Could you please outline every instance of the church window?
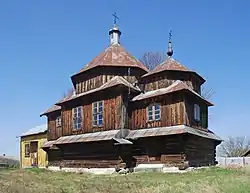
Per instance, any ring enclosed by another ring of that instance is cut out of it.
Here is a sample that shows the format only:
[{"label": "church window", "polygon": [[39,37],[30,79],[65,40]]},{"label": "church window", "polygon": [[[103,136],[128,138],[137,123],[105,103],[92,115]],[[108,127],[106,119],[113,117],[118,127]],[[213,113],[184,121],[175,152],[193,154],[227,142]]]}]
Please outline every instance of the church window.
[{"label": "church window", "polygon": [[198,104],[194,104],[194,117],[195,121],[199,121],[198,122],[200,121],[200,106]]},{"label": "church window", "polygon": [[161,119],[161,105],[159,104],[152,104],[153,105],[149,105],[147,108],[147,115],[148,121],[156,121]]},{"label": "church window", "polygon": [[82,113],[82,106],[78,106],[80,107],[73,108],[73,129],[76,130],[81,129],[82,125],[82,116],[83,118]]},{"label": "church window", "polygon": [[102,126],[103,124],[103,101],[100,101],[92,103],[92,107],[93,117],[92,122],[93,120],[93,126]]}]

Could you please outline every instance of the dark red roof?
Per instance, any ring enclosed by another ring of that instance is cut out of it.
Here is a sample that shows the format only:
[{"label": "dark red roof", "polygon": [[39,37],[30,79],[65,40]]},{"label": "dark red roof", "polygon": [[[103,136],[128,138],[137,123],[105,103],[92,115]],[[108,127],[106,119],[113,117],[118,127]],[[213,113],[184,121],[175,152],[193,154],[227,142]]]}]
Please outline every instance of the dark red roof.
[{"label": "dark red roof", "polygon": [[146,74],[141,77],[144,77],[161,72],[166,71],[179,71],[195,73],[196,74],[205,82],[205,80],[199,75],[194,71],[187,68],[178,61],[171,57],[168,57],[164,62],[158,65],[152,70]]},{"label": "dark red roof", "polygon": [[147,72],[149,71],[144,65],[133,56],[129,53],[119,44],[113,44],[106,49],[99,55],[95,58],[76,74],[75,75],[79,74],[88,70],[94,68],[98,66],[109,66],[128,67],[136,67],[141,69]]}]

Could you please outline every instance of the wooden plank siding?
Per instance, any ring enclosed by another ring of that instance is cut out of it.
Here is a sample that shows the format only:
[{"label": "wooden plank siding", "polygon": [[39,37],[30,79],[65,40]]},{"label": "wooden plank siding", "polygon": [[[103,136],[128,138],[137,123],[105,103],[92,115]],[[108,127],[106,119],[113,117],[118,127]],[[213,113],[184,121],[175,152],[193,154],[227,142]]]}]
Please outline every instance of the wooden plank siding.
[{"label": "wooden plank siding", "polygon": [[139,81],[143,84],[140,84],[140,88],[144,90],[145,92],[167,87],[174,83],[176,80],[180,80],[187,84],[187,85],[195,91],[200,94],[201,90],[200,89],[200,84],[199,80],[190,74],[183,74],[179,72],[173,72],[171,73],[167,72],[163,72],[165,73],[160,73],[156,76],[149,77],[145,80]]},{"label": "wooden plank siding", "polygon": [[47,133],[48,140],[55,140],[62,136],[62,128],[60,127],[56,127],[56,118],[61,115],[61,112],[60,111],[56,111],[56,112],[51,113],[47,115],[48,117],[48,135]]},{"label": "wooden plank siding", "polygon": [[[101,86],[105,83],[112,79],[112,78],[116,76],[117,75],[100,75],[91,78],[85,81],[80,81],[76,83],[76,94],[79,94],[93,89],[97,88]],[[134,76],[122,76],[123,78],[127,80],[131,83],[133,83],[137,81],[137,78]]]},{"label": "wooden plank siding", "polygon": [[[74,80],[74,85],[76,89],[76,94],[77,94],[91,90],[99,87],[111,79],[115,76],[120,76],[127,80],[128,82],[133,83],[137,81],[140,77],[142,75],[142,71],[140,69],[132,68],[130,70],[130,74],[128,77],[128,68],[108,67],[100,67],[97,69],[92,69],[92,72],[81,74]],[[94,72],[98,70],[98,74]]]},{"label": "wooden plank siding", "polygon": [[[130,107],[129,122],[129,128],[133,130],[134,129],[150,128],[155,127],[161,127],[177,125],[185,124],[184,109],[184,101],[182,96],[178,93],[176,94],[164,96],[159,96],[159,97],[136,102],[137,103],[132,103]],[[147,106],[153,103],[157,103],[161,104],[161,119],[158,121],[148,121],[147,118]]]},{"label": "wooden plank siding", "polygon": [[[196,99],[192,97],[188,94],[187,93],[183,96],[185,97],[184,102],[185,100],[185,124],[192,127],[196,128],[203,129],[207,130],[208,126],[208,107],[203,101],[199,100]],[[200,120],[199,122],[195,121],[194,116],[194,104],[198,104],[200,107]]]},{"label": "wooden plank siding", "polygon": [[109,96],[105,95],[108,97],[102,101],[104,101],[103,112],[103,125],[98,127],[93,126],[92,121],[92,102],[97,101],[99,100],[95,100],[91,101],[88,97],[88,101],[87,102],[84,98],[77,104],[75,103],[74,107],[78,106],[82,106],[82,113],[83,117],[82,122],[82,128],[78,130],[73,130],[72,104],[71,106],[64,106],[62,109],[62,126],[63,130],[62,134],[63,136],[79,134],[86,133],[101,131],[111,130],[118,129],[121,127],[121,111],[122,97],[121,95],[115,96]]}]

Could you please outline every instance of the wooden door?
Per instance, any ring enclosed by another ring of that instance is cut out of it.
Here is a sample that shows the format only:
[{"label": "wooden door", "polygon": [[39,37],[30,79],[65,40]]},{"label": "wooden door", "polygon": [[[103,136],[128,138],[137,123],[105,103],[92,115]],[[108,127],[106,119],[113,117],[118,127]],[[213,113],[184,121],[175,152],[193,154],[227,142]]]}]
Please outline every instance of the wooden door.
[{"label": "wooden door", "polygon": [[35,167],[38,166],[38,142],[36,141],[32,141],[30,144],[30,152],[31,166]]}]

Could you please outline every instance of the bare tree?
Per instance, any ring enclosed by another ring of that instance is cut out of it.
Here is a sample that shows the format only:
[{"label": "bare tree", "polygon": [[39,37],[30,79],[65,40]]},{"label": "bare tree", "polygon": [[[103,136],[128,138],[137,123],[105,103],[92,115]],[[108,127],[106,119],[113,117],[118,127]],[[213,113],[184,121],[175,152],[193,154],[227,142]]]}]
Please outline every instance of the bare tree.
[{"label": "bare tree", "polygon": [[63,93],[63,96],[64,98],[70,96],[74,93],[75,89],[73,87],[67,90],[67,91]]},{"label": "bare tree", "polygon": [[238,137],[228,137],[228,139],[223,142],[222,143],[218,148],[218,151],[221,156],[232,157],[236,157],[241,156],[247,151],[250,149],[250,139],[246,137],[242,136]]},{"label": "bare tree", "polygon": [[160,52],[145,52],[143,56],[138,60],[145,65],[149,70],[151,70],[157,66],[158,64],[162,63],[165,59],[165,54]]},{"label": "bare tree", "polygon": [[208,89],[202,85],[201,88],[201,96],[207,100],[211,99],[215,93],[215,92],[212,88]]}]

